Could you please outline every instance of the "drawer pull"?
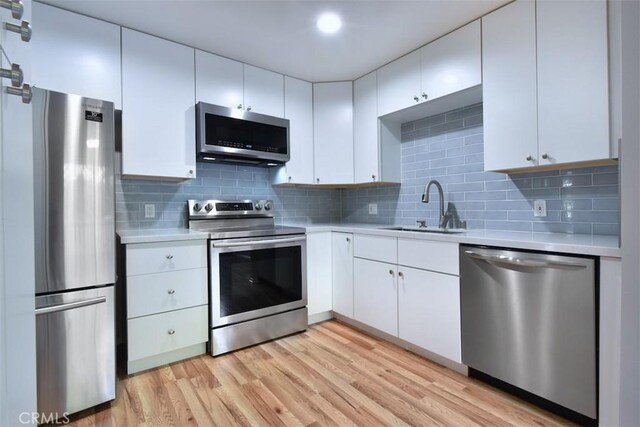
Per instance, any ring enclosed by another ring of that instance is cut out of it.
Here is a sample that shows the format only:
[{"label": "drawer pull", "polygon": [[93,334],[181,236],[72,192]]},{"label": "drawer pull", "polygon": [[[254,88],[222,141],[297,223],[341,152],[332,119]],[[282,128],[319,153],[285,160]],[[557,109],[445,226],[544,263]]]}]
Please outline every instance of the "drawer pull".
[{"label": "drawer pull", "polygon": [[173,259],[173,255],[166,255],[166,259],[168,260],[172,260]]},{"label": "drawer pull", "polygon": [[169,336],[170,335],[174,335],[175,334],[175,330],[171,329],[168,331]]},{"label": "drawer pull", "polygon": [[175,294],[175,290],[173,289],[169,289],[168,292],[169,295],[171,295]]}]

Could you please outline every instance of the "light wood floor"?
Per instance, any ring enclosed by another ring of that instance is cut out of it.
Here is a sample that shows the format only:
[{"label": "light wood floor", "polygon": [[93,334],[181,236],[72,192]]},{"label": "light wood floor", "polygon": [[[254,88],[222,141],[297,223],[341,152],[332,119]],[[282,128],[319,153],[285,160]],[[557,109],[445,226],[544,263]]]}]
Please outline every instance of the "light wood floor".
[{"label": "light wood floor", "polygon": [[419,425],[484,426],[531,425],[568,425],[566,421],[477,381],[449,370],[391,344],[364,334],[336,321],[330,321],[310,327],[307,332],[214,358],[206,355],[121,379],[118,385],[118,396],[115,401],[72,417],[72,425],[137,426],[166,425],[186,426],[275,425],[334,426]]}]

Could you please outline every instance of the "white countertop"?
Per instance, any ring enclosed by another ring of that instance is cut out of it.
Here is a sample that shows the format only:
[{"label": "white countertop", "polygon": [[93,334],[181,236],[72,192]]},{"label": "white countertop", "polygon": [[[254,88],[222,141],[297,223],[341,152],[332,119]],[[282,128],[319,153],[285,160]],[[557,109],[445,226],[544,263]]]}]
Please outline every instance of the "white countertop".
[{"label": "white countertop", "polygon": [[171,229],[155,229],[133,230],[121,230],[117,232],[123,244],[143,243],[147,243],[171,241],[198,240],[206,240],[209,236],[209,232],[194,231],[184,228],[173,228]]},{"label": "white countertop", "polygon": [[411,238],[467,244],[484,245],[520,249],[536,250],[572,254],[612,257],[621,257],[621,251],[619,247],[619,238],[615,236],[555,233],[540,233],[482,230],[471,230],[461,234],[445,234],[391,230],[384,229],[394,226],[375,224],[286,224],[304,228],[308,233],[328,231],[336,231],[397,237]]}]

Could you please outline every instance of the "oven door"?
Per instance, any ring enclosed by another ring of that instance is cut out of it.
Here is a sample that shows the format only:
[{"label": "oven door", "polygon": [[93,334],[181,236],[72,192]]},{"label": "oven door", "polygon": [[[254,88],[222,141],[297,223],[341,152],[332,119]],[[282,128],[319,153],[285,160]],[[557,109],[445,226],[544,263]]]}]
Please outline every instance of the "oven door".
[{"label": "oven door", "polygon": [[306,236],[302,235],[291,236],[221,240],[210,241],[210,250],[211,320],[214,328],[304,307],[307,303],[306,254]]}]

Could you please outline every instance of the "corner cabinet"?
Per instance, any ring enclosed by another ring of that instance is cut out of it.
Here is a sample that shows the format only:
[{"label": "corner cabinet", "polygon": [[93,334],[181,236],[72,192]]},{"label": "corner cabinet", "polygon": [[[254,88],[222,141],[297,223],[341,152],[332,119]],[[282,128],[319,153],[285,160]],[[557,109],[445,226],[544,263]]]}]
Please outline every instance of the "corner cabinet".
[{"label": "corner cabinet", "polygon": [[325,313],[330,313],[332,309],[332,271],[334,268],[332,265],[332,234],[329,230],[328,232],[308,233],[306,242],[307,252],[307,306],[309,319],[309,323],[329,319],[330,315],[326,316]]},{"label": "corner cabinet", "polygon": [[353,86],[352,81],[346,82],[318,83],[313,85],[314,125],[314,150],[315,184],[327,185],[354,184],[354,171],[353,162],[354,158],[353,145]]},{"label": "corner cabinet", "polygon": [[290,122],[289,136],[290,148],[290,160],[284,165],[274,169],[273,180],[273,185],[286,184],[312,184],[314,179],[314,171],[312,166],[314,162],[313,141],[313,85],[306,81],[284,76],[284,94],[285,98],[284,107],[284,115]]},{"label": "corner cabinet", "polygon": [[187,179],[196,177],[195,144],[195,100],[194,49],[189,47],[139,32],[122,28],[122,93],[123,97],[122,136],[122,175],[127,176],[168,178],[175,179]]},{"label": "corner cabinet", "polygon": [[354,318],[354,283],[353,234],[340,232],[332,232],[332,269],[333,299],[332,304],[334,312],[349,318]]}]

